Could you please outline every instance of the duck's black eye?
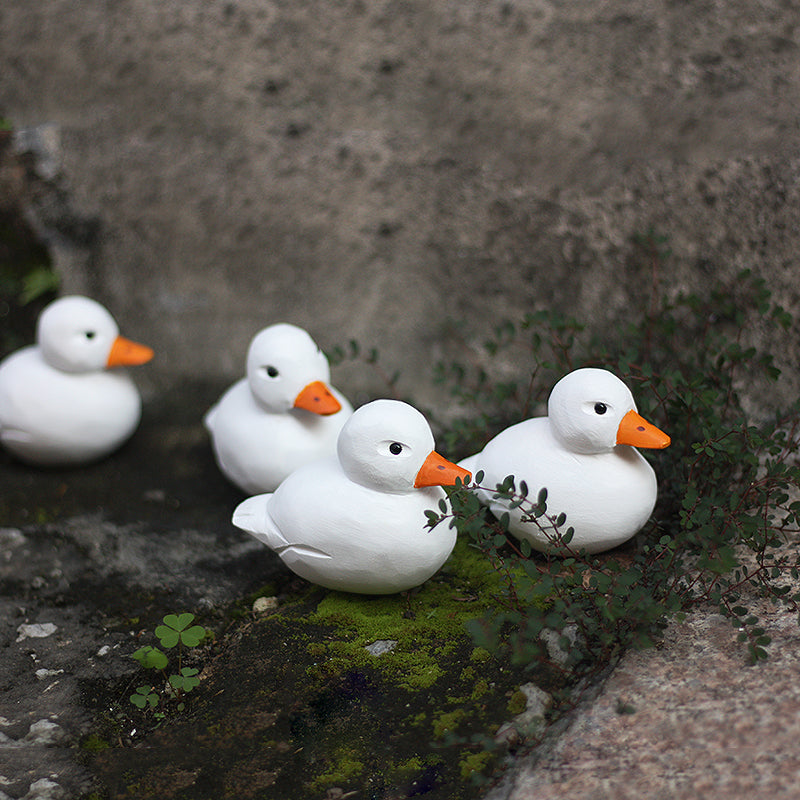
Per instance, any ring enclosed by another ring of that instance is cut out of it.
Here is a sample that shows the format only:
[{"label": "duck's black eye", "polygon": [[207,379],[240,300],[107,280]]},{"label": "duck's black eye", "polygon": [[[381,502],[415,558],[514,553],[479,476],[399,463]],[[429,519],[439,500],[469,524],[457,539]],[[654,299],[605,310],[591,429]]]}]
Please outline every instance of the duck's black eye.
[{"label": "duck's black eye", "polygon": [[601,415],[605,414],[608,408],[606,404],[601,402],[599,402],[594,404],[594,410],[596,414]]},{"label": "duck's black eye", "polygon": [[398,455],[403,451],[403,447],[399,442],[394,442],[389,445],[389,449],[390,453],[394,455]]},{"label": "duck's black eye", "polygon": [[279,374],[279,370],[275,367],[270,365],[265,367],[266,374],[271,378],[276,378]]},{"label": "duck's black eye", "polygon": [[91,340],[95,338],[96,334],[96,332],[91,330],[85,332],[85,337],[87,340]]}]

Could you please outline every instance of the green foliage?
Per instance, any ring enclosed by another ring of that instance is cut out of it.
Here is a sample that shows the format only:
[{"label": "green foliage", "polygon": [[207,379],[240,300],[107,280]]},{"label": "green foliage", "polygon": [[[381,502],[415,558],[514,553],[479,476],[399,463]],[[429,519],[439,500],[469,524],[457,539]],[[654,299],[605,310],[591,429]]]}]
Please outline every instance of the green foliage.
[{"label": "green foliage", "polygon": [[332,367],[348,362],[358,362],[367,366],[375,375],[384,387],[383,396],[390,398],[397,397],[398,393],[397,385],[400,377],[400,371],[387,372],[379,362],[379,351],[374,347],[364,351],[358,341],[350,339],[346,346],[336,345],[325,353]]},{"label": "green foliage", "polygon": [[[470,761],[469,785],[482,769],[490,773],[493,762],[479,755],[506,718],[508,700],[520,685],[520,673],[473,644],[465,624],[491,608],[502,585],[479,550],[460,539],[443,570],[417,590],[395,595],[368,596],[315,589],[267,617],[258,617],[247,637],[250,642],[271,630],[280,650],[261,644],[254,645],[255,651],[267,650],[262,667],[290,698],[279,700],[276,707],[292,714],[291,750],[315,765],[311,784],[322,791],[333,784],[347,789],[360,787],[365,796],[377,786],[397,786],[412,780],[432,780],[434,774],[447,783],[450,798],[471,796],[462,784],[460,761]],[[393,645],[377,655],[370,648],[375,642],[389,640]],[[535,677],[545,683],[552,677],[543,672]],[[469,738],[480,731],[480,743]],[[301,796],[290,791],[280,796]]]},{"label": "green foliage", "polygon": [[199,671],[197,668],[181,667],[179,674],[170,675],[168,679],[170,685],[174,690],[179,691],[187,692],[198,686],[200,681],[198,677]]},{"label": "green foliage", "polygon": [[[5,181],[1,190],[4,194],[0,217],[0,314],[4,321],[0,329],[0,356],[31,342],[36,320],[42,308],[55,297],[59,284],[48,249],[33,229],[23,210],[23,188],[14,181]],[[22,165],[11,146],[13,126],[9,120],[0,117],[0,169],[11,174]]]},{"label": "green foliage", "polygon": [[163,624],[156,627],[154,632],[162,647],[169,649],[178,647],[176,672],[169,673],[168,668],[171,660],[160,648],[146,644],[131,655],[144,669],[153,669],[161,672],[164,682],[160,695],[153,685],[139,686],[129,698],[131,703],[141,709],[149,708],[154,710],[162,697],[178,701],[177,705],[178,711],[183,709],[182,696],[199,685],[199,669],[182,665],[184,648],[197,648],[207,637],[207,631],[201,626],[192,624],[195,618],[192,613],[183,613],[179,615],[169,614],[163,618]]},{"label": "green foliage", "polygon": [[130,698],[131,703],[142,709],[149,705],[152,709],[157,706],[159,699],[158,695],[154,692],[152,687],[148,685],[137,687],[134,694]]},{"label": "green foliage", "polygon": [[343,747],[340,747],[330,754],[330,761],[336,764],[336,768],[323,772],[314,778],[312,785],[319,791],[323,791],[331,786],[346,784],[360,778],[365,770],[365,764],[356,758]]},{"label": "green foliage", "polygon": [[98,753],[108,749],[112,746],[106,740],[96,733],[91,733],[83,738],[80,743],[81,749],[87,752],[94,753]]},{"label": "green foliage", "polygon": [[19,301],[22,305],[26,305],[42,297],[56,293],[60,284],[60,280],[57,274],[46,266],[40,266],[27,273],[22,279],[22,285],[19,294]]},{"label": "green foliage", "polygon": [[160,650],[152,646],[145,646],[135,652],[131,657],[139,662],[142,667],[162,670],[166,668],[169,662],[167,656]]},{"label": "green foliage", "polygon": [[187,647],[196,647],[205,636],[205,629],[197,625],[189,627],[194,619],[194,615],[190,613],[184,613],[178,616],[173,614],[168,615],[163,618],[164,624],[156,627],[155,634],[165,648],[173,648],[179,643]]},{"label": "green foliage", "polygon": [[[746,597],[754,594],[793,606],[800,598],[788,581],[800,575],[800,555],[784,545],[800,523],[800,470],[796,457],[800,417],[797,406],[760,423],[748,419],[739,390],[744,385],[769,393],[779,374],[773,359],[750,342],[756,324],[762,337],[788,326],[791,317],[772,300],[764,281],[748,271],[731,284],[714,288],[706,295],[684,294],[673,299],[655,298],[644,316],[601,340],[584,336],[582,325],[551,312],[530,315],[519,325],[501,324],[485,350],[494,358],[512,353],[514,362],[521,364],[519,381],[495,382],[485,367],[439,366],[439,378],[456,378],[455,397],[478,413],[459,422],[451,431],[447,452],[473,453],[502,427],[544,410],[539,408],[557,379],[578,366],[605,366],[628,382],[644,416],[672,435],[672,446],[654,455],[660,495],[653,518],[631,544],[608,554],[589,556],[570,547],[571,531],[559,509],[548,509],[546,489],[529,499],[526,486],[510,476],[499,486],[481,487],[521,509],[533,525],[543,521],[555,527],[559,556],[544,556],[507,534],[507,519],[496,519],[481,506],[473,490],[458,488],[449,492],[453,511],[427,514],[431,528],[448,519],[465,539],[481,550],[504,585],[495,610],[470,624],[476,643],[494,652],[503,651],[513,662],[526,665],[557,662],[566,670],[599,667],[627,647],[652,646],[668,619],[701,604],[710,604],[731,620],[754,662],[767,657],[768,638],[756,615],[749,610]],[[651,234],[641,240],[656,275],[664,252],[663,243]]]},{"label": "green foliage", "polygon": [[[434,381],[448,389],[466,412],[447,424],[437,440],[443,451],[458,459],[473,452],[504,428],[523,419],[544,413],[548,394],[557,379],[578,366],[582,341],[586,334],[585,327],[576,320],[553,310],[544,310],[526,314],[520,322],[503,321],[495,326],[493,337],[484,341],[483,346],[486,356],[471,368],[458,362],[435,365]],[[504,373],[499,377],[492,368],[499,362],[514,365],[513,378]],[[516,365],[526,365],[522,371]]]},{"label": "green foliage", "polygon": [[[331,643],[309,642],[308,652],[319,661],[308,672],[310,678],[324,677],[336,671],[367,665],[383,673],[400,689],[409,691],[428,690],[441,679],[452,648],[469,644],[469,637],[465,633],[465,625],[491,605],[487,598],[493,597],[502,587],[494,574],[486,571],[485,560],[479,551],[459,540],[443,573],[447,580],[430,580],[414,598],[415,611],[410,613],[408,600],[403,594],[369,597],[339,592],[329,592],[305,618],[309,624],[335,625],[340,635]],[[378,659],[366,652],[365,647],[377,640],[391,640],[397,644]],[[475,659],[491,660],[491,654],[483,650]]]}]

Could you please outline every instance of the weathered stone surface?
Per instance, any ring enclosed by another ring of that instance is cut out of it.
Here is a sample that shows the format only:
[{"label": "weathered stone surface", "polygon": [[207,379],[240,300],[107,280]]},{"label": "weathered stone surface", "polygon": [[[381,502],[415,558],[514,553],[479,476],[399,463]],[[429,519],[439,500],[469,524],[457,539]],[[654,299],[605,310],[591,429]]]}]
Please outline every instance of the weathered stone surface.
[{"label": "weathered stone surface", "polygon": [[684,622],[671,624],[661,645],[654,649],[626,654],[598,693],[576,710],[568,730],[488,796],[487,800],[558,800],[567,797],[591,797],[600,800],[665,800],[676,797],[699,800],[723,797],[733,800],[761,797],[789,800],[797,796],[800,760],[797,743],[800,732],[800,689],[797,652],[800,638],[795,612],[757,603],[750,605],[773,640],[768,661],[755,666],[748,665],[746,647],[736,641],[736,633],[728,621],[713,613],[694,613]]},{"label": "weathered stone surface", "polygon": [[[19,126],[57,125],[63,184],[71,199],[72,222],[58,230],[44,194],[35,205],[48,222],[66,289],[90,292],[107,304],[127,332],[156,346],[158,357],[146,374],[153,391],[170,391],[184,375],[237,376],[248,340],[262,326],[281,318],[308,327],[324,348],[354,338],[379,349],[388,371],[403,371],[398,391],[432,400],[429,376],[435,359],[463,347],[447,320],[464,321],[471,346],[500,318],[550,306],[567,309],[599,328],[645,301],[655,277],[672,291],[729,278],[746,265],[766,274],[778,298],[796,310],[799,295],[793,262],[797,239],[798,161],[794,140],[800,105],[797,20],[793,7],[728,0],[691,5],[669,2],[517,2],[386,0],[377,3],[244,0],[195,4],[89,1],[78,12],[65,0],[6,4],[0,13],[0,111]],[[673,256],[654,277],[631,241],[652,228],[668,237]],[[335,376],[351,396],[387,390],[359,364]],[[798,367],[797,351],[774,344],[788,370]]]},{"label": "weathered stone surface", "polygon": [[[129,656],[140,646],[139,639],[168,610],[198,609],[212,617],[215,609],[270,581],[278,565],[266,548],[239,535],[230,523],[230,513],[241,496],[217,471],[207,439],[196,435],[194,422],[173,411],[153,410],[136,439],[107,461],[78,470],[39,470],[13,462],[5,452],[0,453],[0,512],[5,526],[0,529],[0,788],[11,798],[77,798],[90,788],[90,777],[80,762],[80,742],[98,718],[109,711],[93,687],[124,680],[139,667]],[[198,415],[218,389],[208,390],[208,397],[195,387],[184,398]]]},{"label": "weathered stone surface", "polygon": [[[30,132],[15,145],[38,152],[35,185],[25,189],[25,206],[55,257],[66,290],[90,293],[108,305],[125,331],[157,348],[157,359],[137,375],[150,401],[183,397],[188,376],[217,382],[207,401],[240,372],[252,333],[278,318],[304,325],[325,348],[354,339],[379,349],[388,371],[402,370],[399,392],[443,410],[428,378],[434,361],[455,351],[463,361],[497,320],[550,306],[570,312],[599,329],[647,302],[654,281],[671,292],[731,279],[744,266],[765,275],[777,299],[800,315],[796,264],[800,167],[796,146],[800,101],[798,12],[789,3],[718,0],[698,3],[592,0],[558,4],[544,0],[401,0],[164,2],[13,2],[0,6],[0,115]],[[0,646],[8,679],[0,715],[4,796],[22,797],[66,786],[75,795],[87,784],[68,749],[19,744],[34,723],[57,714],[74,739],[88,728],[77,698],[101,659],[106,674],[133,648],[130,633],[109,635],[85,601],[105,602],[107,615],[136,612],[114,607],[114,580],[152,594],[180,586],[172,601],[212,605],[251,589],[271,567],[264,550],[238,549],[226,517],[236,495],[217,486],[199,422],[203,408],[191,408],[181,427],[147,418],[131,449],[175,464],[179,473],[168,487],[141,473],[131,489],[125,460],[67,477],[19,473],[4,460],[2,505],[17,509],[0,536]],[[701,614],[669,629],[663,648],[627,656],[556,747],[498,789],[516,800],[573,797],[793,798],[797,792],[797,629],[793,615],[766,615],[775,644],[768,664],[749,668],[726,623]],[[766,342],[785,371],[777,392],[750,400],[755,413],[798,396],[797,321],[783,339]],[[357,402],[386,389],[357,363],[334,369],[335,383]],[[668,237],[672,256],[655,272],[632,241],[652,229]],[[19,625],[57,624],[52,636],[16,641]],[[0,175],[3,187],[22,187],[24,171],[17,164]],[[448,320],[464,323],[464,342]]]}]

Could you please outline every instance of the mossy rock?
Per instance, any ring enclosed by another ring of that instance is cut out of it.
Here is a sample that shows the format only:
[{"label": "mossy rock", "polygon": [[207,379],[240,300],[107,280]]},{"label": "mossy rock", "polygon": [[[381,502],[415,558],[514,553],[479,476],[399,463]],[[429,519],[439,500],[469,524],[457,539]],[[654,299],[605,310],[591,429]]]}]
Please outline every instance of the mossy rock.
[{"label": "mossy rock", "polygon": [[[480,553],[461,543],[441,573],[412,593],[382,597],[348,595],[299,584],[302,590],[284,598],[277,612],[235,624],[204,668],[204,679],[182,715],[173,714],[148,736],[144,748],[105,750],[89,759],[111,797],[208,798],[285,798],[319,800],[332,786],[371,799],[423,795],[431,800],[465,800],[480,796],[499,761],[492,737],[508,716],[509,699],[531,676],[476,648],[464,624],[492,607],[502,587]],[[376,641],[395,643],[377,656],[365,648]],[[149,715],[130,709],[131,720],[147,727]],[[177,779],[192,774],[191,786]]]}]

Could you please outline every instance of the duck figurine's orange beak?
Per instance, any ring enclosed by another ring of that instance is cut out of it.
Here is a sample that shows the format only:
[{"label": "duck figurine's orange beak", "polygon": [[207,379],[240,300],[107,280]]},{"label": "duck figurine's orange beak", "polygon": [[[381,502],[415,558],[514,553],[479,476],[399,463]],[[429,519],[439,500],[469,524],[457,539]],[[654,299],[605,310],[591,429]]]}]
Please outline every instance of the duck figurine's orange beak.
[{"label": "duck figurine's orange beak", "polygon": [[630,410],[623,418],[618,428],[616,444],[623,444],[642,448],[663,449],[670,445],[671,441],[670,437],[658,428],[647,421],[634,410]]},{"label": "duck figurine's orange beak", "polygon": [[323,416],[335,414],[341,410],[341,404],[322,381],[314,381],[306,386],[298,395],[294,402],[294,407],[306,410]]},{"label": "duck figurine's orange beak", "polygon": [[153,358],[154,352],[151,348],[120,336],[118,336],[113,343],[106,364],[106,368],[141,365],[149,361]]},{"label": "duck figurine's orange beak", "polygon": [[471,479],[471,472],[445,459],[434,450],[427,457],[416,477],[414,487],[419,488],[430,486],[453,486],[457,478],[461,479],[463,483],[468,483]]}]

